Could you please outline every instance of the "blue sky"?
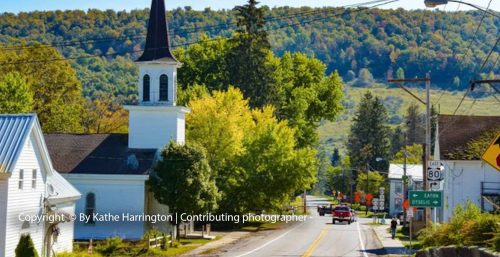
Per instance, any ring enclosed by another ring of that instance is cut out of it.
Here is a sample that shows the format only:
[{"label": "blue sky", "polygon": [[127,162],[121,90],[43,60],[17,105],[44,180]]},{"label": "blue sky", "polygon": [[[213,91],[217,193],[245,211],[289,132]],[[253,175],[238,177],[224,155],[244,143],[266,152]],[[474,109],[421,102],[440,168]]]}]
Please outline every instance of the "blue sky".
[{"label": "blue sky", "polygon": [[[123,10],[140,9],[149,7],[151,0],[0,0],[0,12],[12,12],[17,13],[21,11],[46,10],[56,10],[79,9],[86,10],[90,8]],[[194,0],[166,0],[167,9],[172,9],[178,7],[189,6],[199,10],[209,6],[213,9],[230,9],[237,5],[243,4],[247,0],[214,0],[210,1]],[[270,6],[311,6],[315,7],[328,6],[340,6],[350,4],[364,2],[368,0],[261,0],[260,3]],[[395,8],[402,7],[406,9],[424,9],[424,0],[401,0],[398,2],[387,5],[385,8]],[[465,0],[483,7],[487,6],[489,0]],[[500,0],[492,0],[491,7],[492,10],[500,11]],[[453,11],[457,10],[457,4],[453,3],[449,3],[444,10]],[[463,5],[459,9],[466,10],[471,9]]]}]

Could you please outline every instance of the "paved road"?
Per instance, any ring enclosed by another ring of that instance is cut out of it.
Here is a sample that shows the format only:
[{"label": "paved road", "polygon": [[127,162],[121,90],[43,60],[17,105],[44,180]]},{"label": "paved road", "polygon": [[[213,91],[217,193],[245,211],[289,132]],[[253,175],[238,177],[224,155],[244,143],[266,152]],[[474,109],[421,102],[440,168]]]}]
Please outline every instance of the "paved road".
[{"label": "paved road", "polygon": [[364,257],[382,255],[384,254],[382,247],[372,230],[368,226],[361,224],[371,221],[368,219],[360,219],[360,222],[356,222],[351,224],[343,223],[332,224],[331,216],[319,217],[316,212],[316,206],[319,204],[326,204],[326,200],[310,196],[308,199],[308,206],[313,214],[306,222],[295,224],[283,230],[273,231],[263,231],[256,234],[233,245],[229,246],[222,250],[219,256],[232,257],[266,257],[271,256],[310,257],[329,256]]}]

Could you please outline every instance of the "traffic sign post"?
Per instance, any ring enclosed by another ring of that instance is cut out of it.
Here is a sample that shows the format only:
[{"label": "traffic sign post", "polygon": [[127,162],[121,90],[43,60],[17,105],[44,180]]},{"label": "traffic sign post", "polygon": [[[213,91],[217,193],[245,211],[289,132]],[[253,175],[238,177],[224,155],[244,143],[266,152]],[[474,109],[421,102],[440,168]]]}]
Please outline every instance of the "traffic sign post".
[{"label": "traffic sign post", "polygon": [[409,205],[413,207],[439,208],[443,207],[442,195],[442,191],[409,191]]},{"label": "traffic sign post", "polygon": [[498,171],[500,171],[500,132],[495,138],[482,156],[482,159],[487,163],[493,167]]},{"label": "traffic sign post", "polygon": [[443,177],[443,172],[444,166],[441,161],[429,161],[427,167],[427,176],[428,180],[434,181],[439,180],[443,180],[444,176]]}]

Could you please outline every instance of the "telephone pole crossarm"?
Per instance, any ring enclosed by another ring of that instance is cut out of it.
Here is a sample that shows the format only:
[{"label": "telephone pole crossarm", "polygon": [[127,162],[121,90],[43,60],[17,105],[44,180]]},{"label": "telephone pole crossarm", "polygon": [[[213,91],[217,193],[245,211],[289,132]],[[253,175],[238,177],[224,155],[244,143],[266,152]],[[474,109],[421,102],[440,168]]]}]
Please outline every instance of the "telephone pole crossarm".
[{"label": "telephone pole crossarm", "polygon": [[428,78],[414,78],[412,79],[389,79],[388,82],[390,83],[394,83],[399,87],[409,94],[421,103],[425,105],[426,105],[426,102],[419,97],[413,93],[407,88],[400,83],[411,82],[409,83],[427,82],[431,80]]}]

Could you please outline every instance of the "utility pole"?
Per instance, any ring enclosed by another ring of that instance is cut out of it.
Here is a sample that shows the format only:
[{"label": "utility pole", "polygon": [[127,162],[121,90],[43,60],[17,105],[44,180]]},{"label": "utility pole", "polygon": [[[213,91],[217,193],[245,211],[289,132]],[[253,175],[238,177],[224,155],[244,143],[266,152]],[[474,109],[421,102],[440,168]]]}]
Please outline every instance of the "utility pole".
[{"label": "utility pole", "polygon": [[[404,138],[403,159],[404,157],[403,170],[403,180],[402,178],[403,185],[402,189],[403,193],[403,203],[407,200],[407,196],[406,198],[408,188],[407,187],[408,183],[407,170],[407,134],[406,130],[403,134]],[[403,226],[406,227],[407,227],[407,212],[408,211],[404,210],[403,215]]]},{"label": "utility pole", "polygon": [[303,212],[305,216],[307,213],[307,192],[308,191],[304,190],[303,197]]},{"label": "utility pole", "polygon": [[[387,82],[394,83],[417,100],[426,106],[426,134],[425,142],[423,145],[423,174],[424,190],[429,190],[427,175],[427,163],[430,159],[431,137],[431,113],[430,90],[430,74],[431,73],[427,72],[425,78],[403,79],[389,79]],[[408,88],[404,87],[401,83],[406,83],[404,82],[418,83],[425,82],[426,96],[425,101],[420,98],[411,92]],[[424,215],[424,222],[427,223],[430,219],[430,208],[425,208]]]},{"label": "utility pole", "polygon": [[366,216],[368,213],[368,207],[369,209],[367,197],[368,193],[369,185],[369,170],[370,168],[369,163],[367,160],[366,167],[366,178],[365,195],[365,203],[366,207],[365,214]]},{"label": "utility pole", "polygon": [[[429,186],[427,174],[428,166],[428,161],[430,160],[431,152],[431,113],[430,90],[430,75],[429,71],[426,75],[426,140],[425,157],[424,167],[425,167],[423,171],[424,175],[424,190],[427,191],[429,190]],[[430,219],[430,208],[425,208],[425,222],[427,223]]]}]

